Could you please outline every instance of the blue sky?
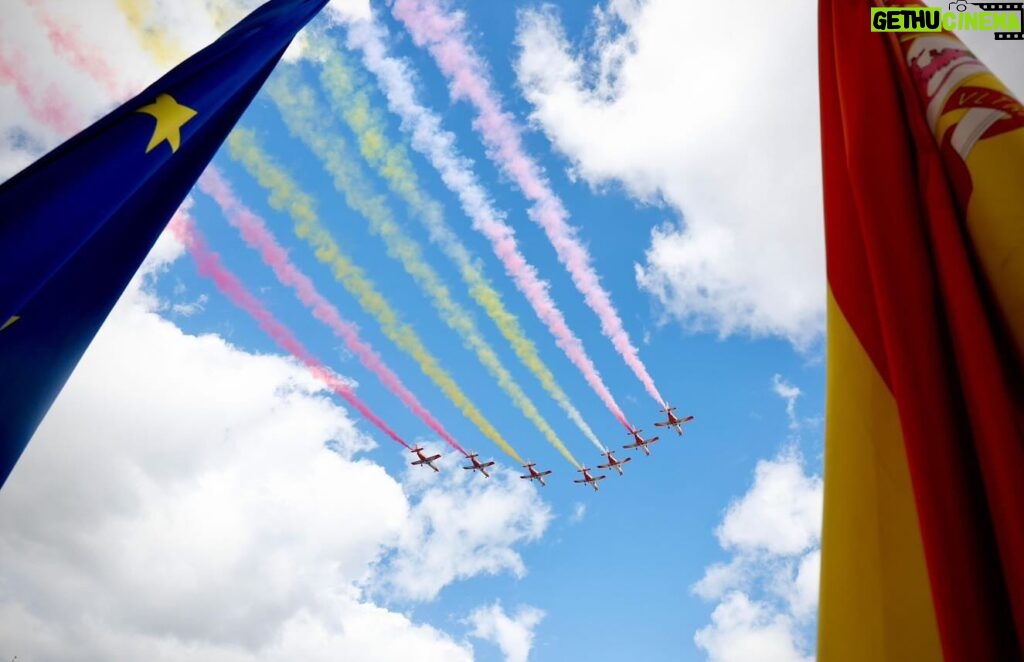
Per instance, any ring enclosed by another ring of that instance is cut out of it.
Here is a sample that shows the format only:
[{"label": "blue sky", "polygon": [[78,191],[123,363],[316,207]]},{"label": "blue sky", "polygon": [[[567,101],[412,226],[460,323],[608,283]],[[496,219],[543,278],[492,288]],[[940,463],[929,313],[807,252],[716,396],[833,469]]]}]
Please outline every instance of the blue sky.
[{"label": "blue sky", "polygon": [[[226,147],[213,160],[246,205],[263,218],[290,256],[459,442],[506,467],[489,481],[465,475],[448,452],[438,476],[408,469],[409,454],[331,397],[204,277],[172,237],[165,236],[91,349],[0,496],[0,652],[29,659],[105,659],[115,652],[157,659],[186,653],[195,659],[407,659],[656,660],[743,659],[751,650],[785,661],[812,656],[824,405],[823,303],[813,16],[740,34],[731,46],[699,29],[700,22],[674,1],[612,2],[456,3],[474,49],[566,209],[648,370],[667,399],[696,420],[681,439],[663,429],[650,457],[634,454],[624,477],[609,475],[598,494],[571,482],[575,471],[519,412],[342,196],[312,152],[290,134],[270,96],[261,93],[240,122],[315,200],[320,219],[486,416],[523,457],[555,471],[545,489],[515,479],[516,468],[416,367],[293,231],[292,224]],[[351,24],[369,20],[386,29],[389,56],[406,62],[420,103],[437,114],[516,237],[630,421],[653,434],[658,407],[607,340],[513,182],[490,160],[467,103],[452,100],[445,75],[383,3],[335,2],[315,24],[354,65],[387,123],[389,141],[406,146],[422,189],[443,206],[445,220],[471,251],[562,387],[607,447],[627,444],[625,432],[562,353],[424,154],[418,153],[359,50],[344,49]],[[47,34],[47,21],[72,31],[127,91],[140,89],[169,67],[126,18],[125,3],[110,1],[85,10],[57,2],[24,3],[0,30],[3,57],[26,55],[21,88],[11,73],[0,74],[1,179],[68,136],[70,128],[35,111],[56,99],[79,129],[121,101]],[[376,380],[243,243],[210,198],[196,191],[189,214],[226,265],[327,366],[357,384],[356,394],[407,440],[441,448],[435,435]],[[353,148],[349,154],[443,280],[545,419],[579,460],[593,467],[601,457],[517,359],[415,216]],[[219,15],[237,17],[248,3],[151,1],[131,5],[179,59],[217,36]],[[298,48],[283,66],[318,88],[319,64]],[[68,597],[65,583],[111,588],[98,605]],[[351,148],[356,139],[321,94],[321,111]],[[774,63],[761,55],[772,48],[786,55]],[[204,612],[223,599],[228,612]]]}]

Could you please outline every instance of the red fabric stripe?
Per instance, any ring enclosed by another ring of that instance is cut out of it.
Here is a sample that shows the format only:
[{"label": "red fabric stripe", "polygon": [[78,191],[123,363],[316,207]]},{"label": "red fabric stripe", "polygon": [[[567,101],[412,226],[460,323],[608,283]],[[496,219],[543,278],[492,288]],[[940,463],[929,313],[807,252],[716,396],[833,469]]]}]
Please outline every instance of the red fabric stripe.
[{"label": "red fabric stripe", "polygon": [[1001,351],[981,294],[983,286],[970,261],[949,182],[916,100],[905,96],[906,71],[892,36],[869,32],[869,1],[822,0],[820,30],[821,81],[828,274],[834,297],[897,400],[944,652],[947,660],[1014,660],[1023,656],[1007,585],[1018,581],[1012,592],[1020,592],[1020,555],[1013,559],[999,553],[1021,551],[1024,500],[1020,398],[1015,399],[1000,362]]}]

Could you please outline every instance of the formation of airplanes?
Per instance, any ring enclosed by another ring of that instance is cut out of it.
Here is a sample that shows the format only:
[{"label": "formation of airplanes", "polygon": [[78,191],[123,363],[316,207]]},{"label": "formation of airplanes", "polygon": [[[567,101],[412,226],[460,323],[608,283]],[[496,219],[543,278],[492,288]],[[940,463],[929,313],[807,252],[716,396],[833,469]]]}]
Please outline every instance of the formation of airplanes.
[{"label": "formation of airplanes", "polygon": [[[675,430],[679,436],[683,436],[683,426],[694,420],[695,416],[689,415],[679,419],[674,413],[675,407],[667,405],[659,411],[667,415],[667,420],[655,422],[655,427],[667,427]],[[661,437],[642,438],[642,429],[631,429],[627,434],[633,438],[633,443],[624,445],[623,449],[640,449],[646,456],[650,456],[650,445],[658,441]],[[633,457],[626,457],[620,460],[614,457],[615,450],[605,450],[602,454],[605,458],[605,463],[597,465],[597,469],[614,469],[620,476],[624,475],[623,466],[631,461]],[[425,456],[423,448],[418,446],[409,450],[418,457],[411,464],[415,466],[428,466],[436,472],[440,471],[433,461],[441,458],[440,454]],[[472,452],[464,456],[472,463],[462,469],[482,473],[485,478],[491,477],[486,468],[494,465],[495,461],[480,462],[478,453]],[[553,474],[552,470],[539,471],[534,462],[528,462],[522,466],[527,469],[528,474],[519,476],[522,479],[539,482],[542,486],[547,486],[544,477]],[[599,490],[598,483],[607,477],[602,474],[593,475],[590,468],[585,466],[576,470],[583,474],[583,478],[574,480],[574,483],[591,486],[595,492]]]}]

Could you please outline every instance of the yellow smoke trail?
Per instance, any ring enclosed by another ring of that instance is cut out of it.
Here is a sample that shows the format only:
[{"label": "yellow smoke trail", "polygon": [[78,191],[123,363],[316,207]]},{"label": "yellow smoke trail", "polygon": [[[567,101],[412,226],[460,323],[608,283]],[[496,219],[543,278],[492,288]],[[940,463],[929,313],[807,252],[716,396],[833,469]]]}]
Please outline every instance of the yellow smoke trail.
[{"label": "yellow smoke trail", "polygon": [[118,6],[130,27],[134,31],[139,42],[161,67],[170,67],[184,59],[187,54],[169,38],[164,31],[151,24],[151,20],[153,13],[153,5],[152,0],[118,0]]},{"label": "yellow smoke trail", "polygon": [[500,360],[498,356],[477,328],[472,316],[453,298],[437,272],[423,259],[419,245],[405,234],[401,227],[396,223],[382,198],[374,194],[359,165],[346,156],[347,147],[318,106],[314,90],[299,81],[296,68],[287,66],[279,69],[266,88],[280,111],[289,130],[316,154],[351,208],[363,215],[369,221],[371,230],[385,241],[388,254],[399,261],[430,299],[446,324],[460,335],[466,347],[475,353],[478,359],[523,414],[560,453],[575,467],[580,466]]},{"label": "yellow smoke trail", "polygon": [[290,175],[273,162],[258,144],[254,132],[237,127],[228,138],[230,153],[258,182],[270,194],[269,203],[274,208],[288,213],[294,224],[295,233],[310,245],[319,261],[329,268],[334,276],[359,302],[362,308],[375,318],[385,335],[417,363],[423,373],[433,381],[453,404],[486,436],[517,462],[521,464],[523,460],[468,398],[425,346],[415,331],[400,321],[398,314],[376,289],[372,281],[343,252],[321,222],[315,210],[313,199],[299,188]]},{"label": "yellow smoke trail", "polygon": [[333,106],[339,109],[348,126],[357,137],[362,156],[373,166],[395,194],[404,200],[414,215],[423,221],[433,240],[457,266],[475,302],[482,307],[510,345],[522,364],[538,379],[544,389],[599,451],[605,451],[604,447],[541,359],[535,344],[527,337],[518,320],[504,305],[500,295],[476,266],[468,250],[443,220],[440,204],[434,200],[421,188],[414,168],[403,145],[392,145],[386,136],[386,123],[379,110],[372,106],[369,93],[340,53],[325,42],[316,42],[310,45],[321,65],[320,81]]}]

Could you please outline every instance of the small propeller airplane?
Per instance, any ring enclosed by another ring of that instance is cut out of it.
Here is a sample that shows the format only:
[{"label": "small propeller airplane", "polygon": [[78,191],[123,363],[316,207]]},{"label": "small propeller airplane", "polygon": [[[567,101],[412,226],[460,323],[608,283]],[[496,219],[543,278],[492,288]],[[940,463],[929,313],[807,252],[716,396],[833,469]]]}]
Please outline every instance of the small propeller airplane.
[{"label": "small propeller airplane", "polygon": [[587,484],[591,485],[595,492],[598,491],[598,481],[605,479],[605,475],[592,476],[589,472],[590,468],[584,467],[577,470],[583,473],[583,479],[578,480],[574,480],[574,483]]},{"label": "small propeller airplane", "polygon": [[681,419],[677,418],[672,412],[677,408],[671,406],[667,406],[659,411],[667,414],[668,420],[664,422],[656,422],[654,425],[658,427],[667,427],[674,428],[679,436],[683,435],[682,425],[694,420],[694,416],[691,415]]},{"label": "small propeller airplane", "polygon": [[465,456],[472,462],[472,466],[463,466],[464,470],[480,471],[486,478],[490,476],[486,469],[496,463],[494,461],[490,461],[483,463],[479,462],[477,452],[473,452]]},{"label": "small propeller airplane", "polygon": [[425,465],[431,467],[436,473],[440,470],[432,463],[441,457],[441,454],[436,454],[427,458],[423,453],[424,449],[418,446],[409,450],[410,452],[415,453],[419,459],[410,463],[415,466],[421,466]]},{"label": "small propeller airplane", "polygon": [[661,438],[657,436],[647,439],[643,439],[640,434],[643,431],[640,429],[630,430],[628,434],[634,437],[634,442],[635,443],[623,446],[624,449],[629,449],[640,448],[646,456],[650,455],[649,445],[659,440]]},{"label": "small propeller airplane", "polygon": [[610,450],[606,450],[603,454],[607,457],[608,463],[603,465],[598,465],[597,469],[615,469],[621,477],[624,473],[621,466],[629,462],[634,458],[630,457],[627,457],[621,461],[616,459],[613,455],[614,451]]},{"label": "small propeller airplane", "polygon": [[547,486],[543,477],[552,473],[552,470],[548,470],[539,472],[535,469],[535,463],[532,462],[522,465],[529,470],[529,475],[520,476],[521,479],[536,480],[543,486]]}]

